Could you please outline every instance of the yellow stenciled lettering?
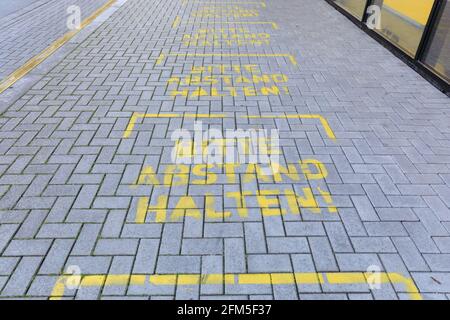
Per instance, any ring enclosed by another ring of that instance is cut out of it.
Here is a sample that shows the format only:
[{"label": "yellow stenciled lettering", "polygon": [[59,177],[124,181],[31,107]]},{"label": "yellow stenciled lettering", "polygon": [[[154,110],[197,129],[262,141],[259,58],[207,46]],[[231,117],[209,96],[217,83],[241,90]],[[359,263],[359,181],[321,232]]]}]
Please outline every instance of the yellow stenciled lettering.
[{"label": "yellow stenciled lettering", "polygon": [[189,171],[189,166],[180,164],[176,164],[178,165],[167,165],[164,172],[164,184],[167,185],[177,186],[182,185],[187,185],[188,183]]},{"label": "yellow stenciled lettering", "polygon": [[156,175],[152,166],[145,166],[141,172],[138,179],[137,184],[140,185],[159,185],[160,183],[156,176]]},{"label": "yellow stenciled lettering", "polygon": [[274,170],[274,178],[275,182],[283,182],[283,179],[281,175],[282,174],[290,178],[291,180],[296,181],[300,181],[300,177],[294,164],[288,164],[287,167],[281,166],[283,165],[278,164],[277,169],[278,170]]},{"label": "yellow stenciled lettering", "polygon": [[260,165],[256,164],[248,164],[244,175],[243,176],[243,182],[246,183],[251,182],[256,179],[256,176],[261,180],[265,182],[271,182],[272,180],[270,176],[265,173],[262,169]]},{"label": "yellow stenciled lettering", "polygon": [[261,90],[261,94],[266,96],[271,95],[279,95],[280,93],[280,91],[278,87],[277,86],[273,86],[271,87],[262,87]]},{"label": "yellow stenciled lettering", "polygon": [[201,219],[201,213],[196,204],[195,203],[194,199],[190,196],[184,196],[179,199],[179,200],[171,215],[171,221],[177,221],[182,220],[183,216],[190,217],[197,219]]},{"label": "yellow stenciled lettering", "polygon": [[135,221],[137,223],[145,223],[146,216],[147,214],[149,199],[149,197],[140,197],[137,204],[137,209]]},{"label": "yellow stenciled lettering", "polygon": [[215,198],[212,194],[207,193],[205,197],[205,209],[206,215],[208,218],[215,219],[221,219],[228,218],[231,216],[231,212],[217,212],[215,209]]},{"label": "yellow stenciled lettering", "polygon": [[271,81],[271,79],[270,75],[264,74],[262,75],[253,75],[252,78],[253,83],[257,83],[256,84],[261,82],[264,83],[270,83]]},{"label": "yellow stenciled lettering", "polygon": [[305,208],[309,209],[315,213],[319,213],[320,212],[320,208],[319,208],[316,200],[312,192],[311,188],[307,187],[302,189],[304,196],[298,196],[297,194],[297,200],[301,208]]},{"label": "yellow stenciled lettering", "polygon": [[236,177],[235,168],[240,166],[240,164],[230,163],[225,163],[224,165],[225,169],[225,173],[227,178],[227,182],[232,183],[236,183],[237,181]]},{"label": "yellow stenciled lettering", "polygon": [[273,198],[269,198],[269,196],[275,196],[280,193],[279,192],[278,190],[261,190],[259,194],[256,195],[259,206],[262,208],[262,214],[266,216],[276,216],[281,214],[280,205],[279,201],[277,197]]},{"label": "yellow stenciled lettering", "polygon": [[210,94],[207,91],[202,88],[198,88],[193,91],[192,92],[190,96],[192,98],[194,98],[203,96],[207,96]]},{"label": "yellow stenciled lettering", "polygon": [[272,80],[276,83],[284,83],[288,82],[288,77],[286,75],[282,74],[273,74],[272,76]]},{"label": "yellow stenciled lettering", "polygon": [[178,90],[172,90],[170,93],[171,96],[180,96],[187,97],[189,92],[188,89],[185,89],[180,91]]},{"label": "yellow stenciled lettering", "polygon": [[[160,223],[162,223],[166,221],[167,210],[168,196],[166,195],[159,195],[157,199],[157,204],[155,205],[149,205],[147,209],[147,214],[152,212],[155,213],[155,222]],[[144,220],[145,222],[145,217]]]},{"label": "yellow stenciled lettering", "polygon": [[179,83],[181,81],[179,77],[171,77],[168,81],[168,83]]},{"label": "yellow stenciled lettering", "polygon": [[248,217],[248,210],[246,206],[246,201],[245,196],[253,195],[252,194],[252,192],[248,191],[243,191],[242,193],[240,192],[227,192],[225,196],[233,198],[236,202],[237,207],[237,211],[240,217],[244,217],[244,218]]},{"label": "yellow stenciled lettering", "polygon": [[211,164],[197,164],[199,165],[194,165],[192,169],[192,173],[197,176],[207,178],[205,179],[196,179],[192,180],[193,185],[194,184],[212,184],[216,182],[217,180],[217,176],[216,174],[211,172],[207,172],[207,169],[210,169],[215,165]]},{"label": "yellow stenciled lettering", "polygon": [[322,188],[318,187],[318,190],[328,207],[328,211],[331,213],[335,213],[337,212],[337,208],[333,205],[333,200],[330,193],[321,189]]},{"label": "yellow stenciled lettering", "polygon": [[251,87],[244,87],[243,90],[244,95],[246,96],[250,96],[250,97],[258,95],[257,94],[257,93],[255,89]]},{"label": "yellow stenciled lettering", "polygon": [[[324,164],[319,161],[315,159],[308,159],[300,161],[300,164],[303,172],[308,180],[319,180],[324,179],[328,176],[328,172]],[[314,173],[310,170],[310,165],[312,165],[316,168],[316,172]]]},{"label": "yellow stenciled lettering", "polygon": [[297,215],[301,214],[299,209],[296,197],[296,195],[293,191],[289,189],[285,189],[284,191],[284,195],[286,199],[287,203],[291,213]]}]

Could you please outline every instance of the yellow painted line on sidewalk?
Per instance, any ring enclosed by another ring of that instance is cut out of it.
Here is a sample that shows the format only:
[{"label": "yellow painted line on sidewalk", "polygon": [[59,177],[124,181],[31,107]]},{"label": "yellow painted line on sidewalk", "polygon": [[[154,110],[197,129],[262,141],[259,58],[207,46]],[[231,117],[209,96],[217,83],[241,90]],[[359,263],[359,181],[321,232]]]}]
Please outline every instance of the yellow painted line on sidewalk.
[{"label": "yellow painted line on sidewalk", "polygon": [[[220,3],[218,2],[198,1],[191,1],[190,2],[195,3],[200,3],[203,5],[218,6],[239,5],[243,5],[250,4],[259,5],[263,8],[266,8],[267,6],[265,2],[263,1],[249,1],[235,2],[237,1],[229,2],[224,2]],[[183,0],[182,4],[184,5],[188,5],[189,1],[185,0]]]},{"label": "yellow painted line on sidewalk", "polygon": [[179,16],[177,16],[174,21],[172,25],[172,28],[174,28],[178,27],[181,21],[181,17]]},{"label": "yellow painted line on sidewalk", "polygon": [[[224,21],[222,22],[215,22],[216,25],[227,24],[232,25],[236,24],[247,25],[251,25],[266,24],[271,25],[274,30],[280,29],[277,23],[276,22],[266,21],[257,21],[253,22],[247,21],[240,21],[232,22],[228,21]],[[197,22],[197,24],[211,24],[208,22]]]},{"label": "yellow painted line on sidewalk", "polygon": [[286,115],[268,115],[256,116],[258,115],[250,116],[241,116],[252,119],[257,118],[270,118],[289,119],[319,119],[323,127],[329,138],[333,139],[335,141],[336,137],[328,122],[323,116],[316,114],[288,114]]},{"label": "yellow painted line on sidewalk", "polygon": [[[217,27],[217,25],[259,25],[264,24],[271,25],[274,30],[278,30],[279,28],[278,24],[276,22],[266,21],[254,21],[256,22],[250,21],[218,21],[220,22],[215,21],[213,26],[211,27]],[[196,25],[205,24],[213,24],[210,22],[202,21],[196,22],[198,21],[188,21],[185,23],[190,24],[198,24]],[[175,28],[179,26],[181,22],[181,17],[177,16],[174,21],[172,28]]]},{"label": "yellow painted line on sidewalk", "polygon": [[[190,118],[232,118],[234,117],[229,115],[223,114],[148,114],[144,113],[134,112],[131,117],[127,126],[123,134],[123,138],[129,138],[131,135],[138,120],[138,119],[151,118],[183,118],[181,117]],[[318,119],[323,127],[327,135],[330,139],[335,140],[336,136],[334,132],[328,122],[323,116],[316,114],[283,114],[281,115],[243,115],[238,117],[242,118],[253,119]]]},{"label": "yellow painted line on sidewalk", "polygon": [[241,54],[237,54],[230,53],[232,54],[222,53],[170,53],[166,54],[160,54],[156,62],[156,65],[160,65],[164,61],[166,57],[171,56],[180,57],[178,56],[191,57],[257,57],[255,58],[264,57],[273,57],[277,58],[279,57],[288,58],[290,62],[294,65],[298,64],[295,57],[291,54],[261,54],[255,53]]},{"label": "yellow painted line on sidewalk", "polygon": [[123,138],[128,138],[131,134],[133,131],[135,126],[138,119],[151,118],[179,118],[183,117],[188,118],[226,118],[227,116],[223,114],[148,114],[136,112],[134,112],[130,119],[130,120],[125,131],[124,130]]},{"label": "yellow painted line on sidewalk", "polygon": [[[356,272],[337,272],[317,273],[311,272],[309,273],[266,273],[244,274],[143,274],[91,275],[82,276],[79,282],[79,286],[72,286],[78,289],[85,287],[124,286],[151,284],[157,286],[176,286],[209,285],[327,285],[337,285],[370,284],[370,280],[374,273]],[[389,273],[381,272],[377,274],[380,283],[403,284],[405,287],[405,291],[409,296],[411,300],[421,300],[422,297],[413,280],[398,273]],[[62,275],[57,280],[49,298],[52,300],[58,300],[64,297],[66,289],[73,282],[73,276],[67,275]]]},{"label": "yellow painted line on sidewalk", "polygon": [[101,14],[115,3],[118,0],[110,0],[82,22],[79,29],[73,30],[67,33],[55,41],[48,47],[38,54],[29,60],[23,65],[17,69],[0,82],[0,94],[10,87],[15,83],[45,60],[54,53],[54,52],[71,39],[83,29],[87,26]]}]

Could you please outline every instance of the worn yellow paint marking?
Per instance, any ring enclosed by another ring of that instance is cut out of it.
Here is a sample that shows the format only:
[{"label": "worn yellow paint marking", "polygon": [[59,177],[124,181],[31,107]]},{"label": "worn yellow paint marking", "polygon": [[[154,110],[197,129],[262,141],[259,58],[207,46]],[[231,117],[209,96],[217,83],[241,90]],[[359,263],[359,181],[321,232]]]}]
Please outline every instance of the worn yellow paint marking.
[{"label": "worn yellow paint marking", "polygon": [[409,293],[410,299],[415,300],[422,300],[422,297],[417,287],[414,282],[411,278],[404,277],[403,275],[396,273],[386,273],[388,274],[384,274],[384,276],[389,278],[389,281],[385,279],[385,282],[398,283],[403,283],[406,287],[407,292]]},{"label": "worn yellow paint marking", "polygon": [[177,16],[174,21],[172,25],[172,28],[174,28],[178,27],[181,21],[181,17],[179,16]]},{"label": "worn yellow paint marking", "polygon": [[[202,3],[202,5],[222,6],[235,5],[243,5],[250,4],[259,5],[263,8],[266,8],[267,6],[265,2],[263,1],[259,1],[239,2],[228,2],[220,4],[216,3],[217,2],[198,1],[192,1],[190,2]],[[187,0],[183,0],[182,3],[182,5],[187,5],[188,1]]]},{"label": "worn yellow paint marking", "polygon": [[286,115],[268,115],[256,116],[258,115],[250,116],[245,116],[243,117],[252,118],[278,118],[293,119],[297,118],[306,119],[319,119],[319,120],[324,128],[329,138],[334,139],[332,140],[336,139],[336,137],[328,122],[323,116],[316,114],[288,114]]},{"label": "worn yellow paint marking", "polygon": [[151,118],[178,118],[182,117],[191,118],[226,118],[227,116],[223,114],[149,114],[134,112],[130,119],[130,120],[125,131],[124,130],[123,138],[128,138],[131,134],[132,133],[138,119]]},{"label": "worn yellow paint marking", "polygon": [[[279,28],[278,24],[276,22],[268,21],[219,21],[214,23],[215,27],[219,25],[257,25],[264,24],[271,25],[274,30],[278,30]],[[202,21],[196,22],[198,21],[187,21],[188,24],[198,24],[196,25],[205,24],[210,24],[211,26],[211,22]]]},{"label": "worn yellow paint marking", "polygon": [[15,83],[45,60],[50,56],[63,45],[75,36],[81,30],[91,23],[95,19],[102,13],[116,2],[116,0],[110,0],[104,5],[98,9],[90,16],[84,20],[81,24],[79,29],[70,31],[55,41],[48,47],[38,54],[29,60],[23,65],[17,69],[0,82],[0,94],[10,87]]},{"label": "worn yellow paint marking", "polygon": [[[338,272],[316,273],[313,272],[309,273],[268,273],[246,274],[183,274],[149,275],[142,274],[132,275],[128,274],[110,275],[87,275],[82,277],[80,284],[78,288],[98,286],[110,286],[143,285],[147,283],[154,285],[169,285],[173,286],[178,285],[221,285],[225,284],[230,285],[285,285],[289,284],[300,285],[309,285],[313,284],[320,285],[327,283],[332,285],[355,284],[368,284],[368,279],[374,273],[354,272]],[[382,283],[402,284],[405,285],[405,292],[409,294],[410,299],[415,300],[421,300],[422,297],[413,280],[398,273],[385,273],[381,272],[378,277]],[[66,286],[72,276],[64,275],[58,278],[51,294],[50,299],[55,300],[61,299],[64,295]]]},{"label": "worn yellow paint marking", "polygon": [[232,54],[222,53],[169,53],[165,54],[161,54],[156,61],[156,65],[162,64],[164,60],[167,56],[173,56],[177,57],[181,56],[188,57],[254,57],[258,58],[263,57],[273,57],[277,58],[280,57],[287,58],[294,65],[298,65],[296,58],[291,54],[260,54],[256,53],[238,54],[230,53]]},{"label": "worn yellow paint marking", "polygon": [[[188,118],[232,118],[224,114],[149,114],[134,112],[131,117],[122,137],[125,138],[129,138],[133,131],[138,119],[151,118],[179,118],[183,117]],[[257,119],[269,118],[275,119],[279,118],[290,119],[319,119],[320,122],[329,138],[335,140],[336,136],[328,122],[323,116],[316,114],[289,114],[285,115],[259,115],[243,116],[239,116],[240,118]]]}]

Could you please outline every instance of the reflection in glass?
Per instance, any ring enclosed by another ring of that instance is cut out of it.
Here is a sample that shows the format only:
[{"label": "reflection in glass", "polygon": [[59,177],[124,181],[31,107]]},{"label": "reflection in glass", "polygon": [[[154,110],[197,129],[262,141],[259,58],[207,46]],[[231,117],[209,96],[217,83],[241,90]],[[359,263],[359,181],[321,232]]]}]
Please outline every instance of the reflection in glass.
[{"label": "reflection in glass", "polygon": [[426,50],[425,55],[424,62],[442,76],[448,82],[450,82],[450,11],[450,0],[444,1],[444,7],[438,18],[438,23],[432,34],[430,42]]},{"label": "reflection in glass", "polygon": [[417,51],[419,45],[426,25],[433,6],[434,0],[376,0],[372,2],[381,7],[381,29],[377,31],[391,42],[411,56],[414,57]]},{"label": "reflection in glass", "polygon": [[335,0],[336,4],[337,4],[348,11],[350,13],[361,21],[364,15],[364,11],[367,0]]}]

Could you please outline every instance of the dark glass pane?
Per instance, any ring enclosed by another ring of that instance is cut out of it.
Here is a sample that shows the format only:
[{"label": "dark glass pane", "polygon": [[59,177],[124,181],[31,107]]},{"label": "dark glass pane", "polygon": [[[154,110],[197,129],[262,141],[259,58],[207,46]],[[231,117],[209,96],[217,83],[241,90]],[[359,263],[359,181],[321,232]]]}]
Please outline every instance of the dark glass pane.
[{"label": "dark glass pane", "polygon": [[426,25],[433,6],[434,0],[376,0],[372,3],[381,7],[381,28],[377,31],[391,42],[411,56],[415,56],[423,34]]},{"label": "dark glass pane", "polygon": [[364,15],[364,11],[367,0],[335,0],[336,4],[337,4],[348,11],[350,13],[361,21]]},{"label": "dark glass pane", "polygon": [[437,26],[434,30],[429,44],[425,54],[424,62],[439,74],[448,82],[450,82],[450,8],[450,0],[444,1],[444,7],[439,16]]}]

